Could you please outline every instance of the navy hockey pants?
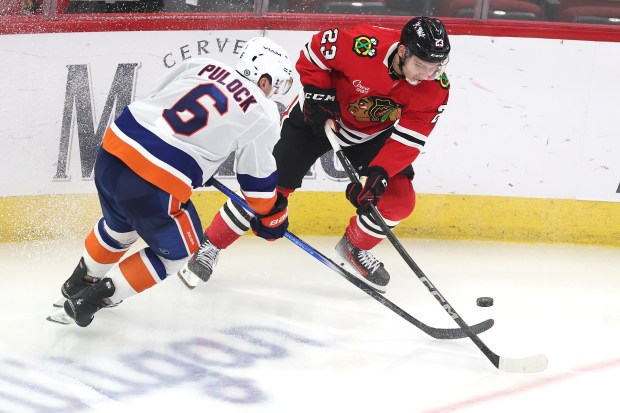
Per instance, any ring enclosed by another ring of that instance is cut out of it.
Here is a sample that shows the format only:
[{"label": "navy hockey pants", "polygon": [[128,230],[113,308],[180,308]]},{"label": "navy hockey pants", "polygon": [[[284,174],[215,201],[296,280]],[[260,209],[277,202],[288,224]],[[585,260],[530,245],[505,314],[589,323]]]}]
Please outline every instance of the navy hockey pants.
[{"label": "navy hockey pants", "polygon": [[112,230],[123,233],[135,231],[157,255],[169,260],[177,260],[189,257],[193,251],[197,250],[204,237],[199,216],[192,202],[183,203],[140,177],[119,159],[100,148],[95,165],[95,182],[105,222]]}]

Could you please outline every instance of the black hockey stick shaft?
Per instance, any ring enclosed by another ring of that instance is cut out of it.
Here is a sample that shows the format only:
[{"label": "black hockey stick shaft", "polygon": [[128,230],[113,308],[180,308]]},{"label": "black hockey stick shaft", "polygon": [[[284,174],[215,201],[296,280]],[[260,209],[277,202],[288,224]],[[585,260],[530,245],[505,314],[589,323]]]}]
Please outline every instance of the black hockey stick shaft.
[{"label": "black hockey stick shaft", "polygon": [[[414,273],[441,305],[451,318],[461,327],[464,332],[491,362],[496,368],[500,368],[500,357],[487,346],[470,327],[442,295],[410,256],[386,223],[374,204],[370,204],[370,212],[375,221],[379,225],[399,254],[413,271]],[[341,149],[336,137],[334,130],[334,121],[330,119],[325,123],[325,133],[333,149],[352,183],[360,183],[360,180],[354,168]],[[525,367],[529,369],[531,364],[535,368],[539,368],[543,363],[546,369],[546,357],[542,356],[536,356],[532,358],[523,359]],[[502,364],[501,368],[507,371],[512,371],[511,369],[521,370],[519,364],[519,359],[515,360],[511,360],[512,364],[509,367]],[[533,360],[535,363],[528,363]]]},{"label": "black hockey stick shaft", "polygon": [[[289,231],[287,231],[284,236],[306,252],[331,269],[335,271],[357,287],[392,311],[430,336],[437,339],[455,339],[467,337],[461,328],[452,329],[436,328],[429,326],[418,320],[389,300],[380,293],[373,289],[350,273]],[[227,196],[253,214],[255,214],[247,204],[244,199],[217,180],[213,178],[208,182]],[[471,329],[481,333],[491,328],[494,322],[491,318],[478,324],[471,326]]]}]

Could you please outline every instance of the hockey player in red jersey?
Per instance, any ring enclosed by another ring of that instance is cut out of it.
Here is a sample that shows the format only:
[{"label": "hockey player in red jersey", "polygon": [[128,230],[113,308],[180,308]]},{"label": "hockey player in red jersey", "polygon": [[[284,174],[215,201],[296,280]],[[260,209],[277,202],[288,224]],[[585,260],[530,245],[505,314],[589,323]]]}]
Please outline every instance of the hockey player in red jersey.
[{"label": "hockey player in red jersey", "polygon": [[[367,177],[365,185],[348,184],[345,197],[357,208],[357,215],[351,218],[343,237],[336,246],[337,258],[340,264],[352,267],[360,278],[379,291],[385,292],[390,277],[383,265],[370,251],[386,236],[368,213],[369,204],[375,204],[388,225],[393,228],[413,211],[415,204],[415,193],[412,185],[413,173],[412,163],[418,156],[448,101],[449,81],[444,71],[450,50],[447,32],[441,20],[425,17],[414,17],[400,31],[363,24],[348,30],[332,27],[318,32],[304,48],[296,65],[303,87],[299,97],[285,112],[280,139],[274,149],[278,170],[278,190],[287,196],[301,186],[303,177],[320,156],[332,149],[322,127],[327,119],[336,119],[339,129],[336,134],[343,150],[360,175]],[[229,245],[248,229],[249,214],[229,201],[217,214],[206,235],[212,244],[211,253],[215,259],[192,265],[180,276],[194,286],[197,282],[192,273],[210,274],[220,251]]]},{"label": "hockey player in red jersey", "polygon": [[[287,199],[276,191],[277,178],[276,163],[272,155],[273,147],[279,136],[280,116],[276,103],[268,98],[275,94],[287,92],[292,83],[292,64],[283,48],[268,39],[259,37],[247,41],[234,69],[212,59],[189,59],[171,72],[150,94],[129,104],[106,132],[96,161],[94,174],[103,216],[86,239],[84,252],[77,267],[61,289],[64,310],[77,324],[84,327],[90,324],[97,311],[147,289],[176,273],[192,254],[204,248],[201,222],[190,198],[193,189],[203,186],[231,153],[235,153],[237,179],[244,197],[257,214],[248,222],[258,236],[270,240],[282,238],[288,226]],[[144,240],[148,247],[123,257],[139,236]]]}]

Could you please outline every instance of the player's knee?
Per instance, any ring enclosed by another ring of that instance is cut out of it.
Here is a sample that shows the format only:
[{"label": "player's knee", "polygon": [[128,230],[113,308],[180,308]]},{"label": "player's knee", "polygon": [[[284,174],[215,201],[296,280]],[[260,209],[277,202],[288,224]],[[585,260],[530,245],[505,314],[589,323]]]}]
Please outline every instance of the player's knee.
[{"label": "player's knee", "polygon": [[402,202],[399,203],[400,207],[400,215],[403,217],[399,219],[403,219],[407,217],[412,213],[415,208],[416,201],[415,193],[412,187],[409,187],[412,189],[403,194],[401,198]]},{"label": "player's knee", "polygon": [[391,177],[387,188],[381,200],[377,206],[382,215],[387,219],[398,221],[405,219],[413,212],[416,202],[416,196],[411,182],[407,176],[403,175],[396,175]]}]

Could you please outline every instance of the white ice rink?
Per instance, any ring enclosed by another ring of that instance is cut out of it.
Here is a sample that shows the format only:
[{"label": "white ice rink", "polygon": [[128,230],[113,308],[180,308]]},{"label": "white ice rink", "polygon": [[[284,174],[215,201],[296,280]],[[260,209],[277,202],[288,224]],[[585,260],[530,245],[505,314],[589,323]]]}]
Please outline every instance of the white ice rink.
[{"label": "white ice rink", "polygon": [[[512,374],[498,371],[469,339],[445,341],[430,338],[285,239],[272,243],[246,236],[223,253],[212,280],[189,292],[175,276],[113,309],[101,310],[88,328],[50,323],[45,319],[59,295],[60,285],[71,273],[81,255],[82,241],[0,244],[0,337],[0,413],[40,412],[214,412],[221,413],[358,412],[420,413],[469,412],[620,412],[620,249],[569,245],[537,245],[419,240],[401,240],[410,254],[456,311],[471,325],[492,317],[496,326],[479,336],[494,352],[509,358],[545,353],[550,360],[546,372],[531,374]],[[430,326],[452,328],[457,326],[386,240],[376,251],[393,277],[386,296],[412,315]],[[328,256],[337,238],[301,237]],[[475,307],[478,296],[493,296],[496,305],[488,308]]]}]

